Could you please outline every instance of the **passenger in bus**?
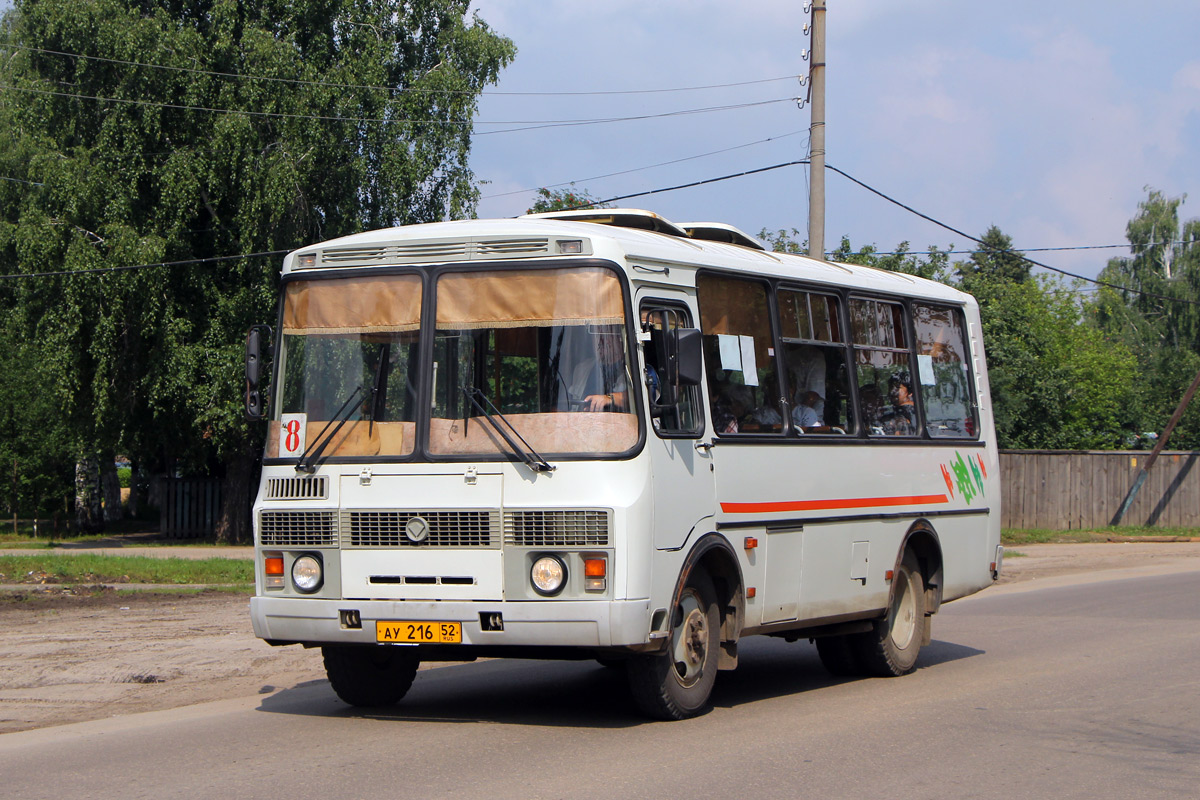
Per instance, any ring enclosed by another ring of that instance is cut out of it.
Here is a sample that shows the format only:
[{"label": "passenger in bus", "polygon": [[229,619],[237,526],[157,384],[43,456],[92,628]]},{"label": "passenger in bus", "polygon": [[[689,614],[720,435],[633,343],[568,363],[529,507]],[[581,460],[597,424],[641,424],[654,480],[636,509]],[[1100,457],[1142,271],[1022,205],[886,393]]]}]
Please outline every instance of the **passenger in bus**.
[{"label": "passenger in bus", "polygon": [[824,422],[819,415],[816,409],[819,404],[823,405],[821,396],[816,391],[809,390],[798,392],[796,402],[792,409],[792,417],[794,425],[800,429],[812,428],[823,426]]},{"label": "passenger in bus", "polygon": [[741,427],[740,423],[741,419],[746,413],[748,407],[745,396],[747,391],[745,387],[727,383],[716,393],[712,408],[714,426],[718,433],[727,434],[738,433]]},{"label": "passenger in bus", "polygon": [[909,381],[909,376],[907,372],[901,372],[890,376],[889,381],[889,397],[891,405],[886,426],[887,432],[896,435],[910,435],[916,432],[916,422],[915,405]]},{"label": "passenger in bus", "polygon": [[814,408],[819,417],[824,417],[824,398],[826,394],[826,379],[827,371],[826,356],[819,347],[812,345],[800,345],[787,355],[790,365],[791,385],[804,390],[816,392],[819,398],[819,405]]},{"label": "passenger in bus", "polygon": [[874,383],[859,385],[859,397],[864,419],[864,423],[871,435],[883,435],[887,432],[884,427],[884,420],[886,413],[883,397],[878,388]]}]

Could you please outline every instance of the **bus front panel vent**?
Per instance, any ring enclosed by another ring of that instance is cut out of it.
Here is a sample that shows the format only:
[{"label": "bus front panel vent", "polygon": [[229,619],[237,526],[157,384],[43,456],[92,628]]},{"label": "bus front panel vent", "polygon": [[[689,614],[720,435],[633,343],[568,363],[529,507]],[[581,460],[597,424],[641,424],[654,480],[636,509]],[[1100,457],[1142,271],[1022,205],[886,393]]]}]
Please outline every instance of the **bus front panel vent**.
[{"label": "bus front panel vent", "polygon": [[345,548],[429,547],[490,548],[499,547],[499,512],[486,510],[458,511],[418,510],[398,511],[344,510],[341,514],[342,544]]},{"label": "bus front panel vent", "polygon": [[526,511],[507,511],[504,516],[505,543],[511,546],[544,547],[606,547],[610,544],[611,513],[606,510],[530,510]]},{"label": "bus front panel vent", "polygon": [[329,479],[325,476],[307,477],[268,478],[266,499],[273,500],[324,500],[329,498]]},{"label": "bus front panel vent", "polygon": [[259,546],[280,547],[336,547],[338,542],[337,516],[335,511],[263,511],[260,515]]}]

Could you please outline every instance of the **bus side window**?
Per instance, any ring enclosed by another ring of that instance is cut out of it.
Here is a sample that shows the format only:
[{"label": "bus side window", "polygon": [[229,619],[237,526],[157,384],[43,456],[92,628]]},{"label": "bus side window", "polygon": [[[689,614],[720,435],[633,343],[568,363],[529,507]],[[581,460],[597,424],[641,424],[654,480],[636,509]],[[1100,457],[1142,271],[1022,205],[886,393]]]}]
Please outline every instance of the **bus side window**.
[{"label": "bus side window", "polygon": [[902,307],[899,303],[865,298],[850,298],[850,314],[860,406],[867,434],[873,436],[917,436],[921,431],[916,411],[913,381],[914,372]]},{"label": "bus side window", "polygon": [[912,306],[917,349],[919,389],[929,436],[937,438],[975,438],[978,428],[972,394],[967,344],[961,310],[954,308],[914,302]]},{"label": "bus side window", "polygon": [[855,431],[848,384],[847,350],[839,303],[836,296],[781,288],[777,293],[784,368],[784,386],[791,402],[792,430],[798,434],[832,434],[845,435]]},{"label": "bus side window", "polygon": [[700,311],[705,363],[714,429],[718,435],[737,434],[782,434],[784,427],[778,379],[776,375],[772,325],[766,285],[760,281],[715,274],[702,273],[697,276],[697,295]]},{"label": "bus side window", "polygon": [[642,348],[645,366],[643,378],[654,430],[661,436],[697,436],[703,432],[703,419],[700,413],[698,386],[679,386],[676,402],[664,406],[661,402],[665,396],[662,383],[666,373],[659,363],[660,353],[656,343],[669,331],[692,326],[686,308],[672,304],[644,302],[640,310],[640,324],[643,331],[651,334],[651,341],[644,342]]}]

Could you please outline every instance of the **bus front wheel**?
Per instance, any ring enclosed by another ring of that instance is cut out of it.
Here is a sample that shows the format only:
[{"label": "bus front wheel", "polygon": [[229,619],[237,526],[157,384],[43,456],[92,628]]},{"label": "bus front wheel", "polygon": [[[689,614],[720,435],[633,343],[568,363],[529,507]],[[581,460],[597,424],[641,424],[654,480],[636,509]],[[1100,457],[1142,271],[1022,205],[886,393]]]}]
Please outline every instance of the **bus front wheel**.
[{"label": "bus front wheel", "polygon": [[694,716],[705,710],[716,678],[720,641],[720,622],[715,589],[711,579],[703,569],[697,568],[688,578],[673,609],[666,653],[637,656],[628,661],[628,676],[633,697],[640,710],[655,719],[678,720]]},{"label": "bus front wheel", "polygon": [[854,635],[853,642],[857,662],[866,674],[884,677],[900,676],[913,671],[924,639],[928,619],[925,614],[925,588],[919,564],[912,552],[906,552],[893,578],[892,600],[885,617],[874,622],[872,631]]},{"label": "bus front wheel", "polygon": [[419,661],[412,649],[386,646],[331,646],[322,647],[323,661],[330,684],[339,698],[350,705],[362,707],[381,707],[395,704],[408,692],[419,666]]}]

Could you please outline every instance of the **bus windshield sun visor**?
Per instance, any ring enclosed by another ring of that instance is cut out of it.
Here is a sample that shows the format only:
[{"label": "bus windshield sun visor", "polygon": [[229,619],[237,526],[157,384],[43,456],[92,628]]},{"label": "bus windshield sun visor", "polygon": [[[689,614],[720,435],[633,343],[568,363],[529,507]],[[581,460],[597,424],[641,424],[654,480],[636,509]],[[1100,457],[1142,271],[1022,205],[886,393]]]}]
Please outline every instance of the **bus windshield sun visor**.
[{"label": "bus windshield sun visor", "polygon": [[354,402],[364,391],[362,384],[356,387],[333,417],[322,430],[313,444],[302,453],[298,460],[295,468],[297,472],[314,473],[316,461],[352,414],[354,407]]},{"label": "bus windshield sun visor", "polygon": [[[514,453],[534,472],[551,472],[556,469],[535,451],[484,393],[476,387],[464,385],[461,390],[475,409],[479,411]],[[522,446],[518,446],[511,436],[519,440]],[[501,427],[501,422],[508,430]]]}]

